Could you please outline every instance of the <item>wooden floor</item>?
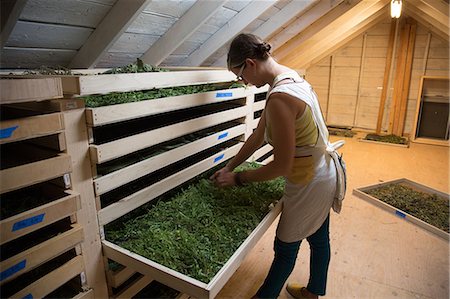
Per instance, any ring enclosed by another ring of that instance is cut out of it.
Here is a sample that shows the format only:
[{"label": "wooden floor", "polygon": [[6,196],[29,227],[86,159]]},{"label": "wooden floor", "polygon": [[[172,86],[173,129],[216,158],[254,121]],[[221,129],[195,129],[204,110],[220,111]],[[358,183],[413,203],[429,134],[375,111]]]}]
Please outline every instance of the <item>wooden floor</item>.
[{"label": "wooden floor", "polygon": [[[418,144],[412,143],[409,149],[387,145],[359,142],[356,136],[352,138],[341,138],[347,142],[343,149],[348,171],[348,188],[343,210],[339,215],[332,212],[330,231],[332,256],[330,264],[326,298],[449,298],[449,246],[448,242],[396,216],[378,208],[352,195],[354,188],[399,178],[406,178],[449,194],[449,151],[447,147]],[[272,247],[276,223],[274,223],[219,294],[216,298],[250,298],[256,291],[262,282],[270,266],[273,256]],[[306,285],[309,275],[309,246],[306,241],[301,248],[294,271],[289,279]],[[279,298],[291,298],[283,288]]]}]

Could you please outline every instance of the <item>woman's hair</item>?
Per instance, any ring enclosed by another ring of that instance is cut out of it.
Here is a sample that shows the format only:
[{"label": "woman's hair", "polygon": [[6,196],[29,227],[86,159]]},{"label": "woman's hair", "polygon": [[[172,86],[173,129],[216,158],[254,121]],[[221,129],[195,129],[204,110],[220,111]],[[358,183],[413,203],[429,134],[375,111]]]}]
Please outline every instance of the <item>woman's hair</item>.
[{"label": "woman's hair", "polygon": [[265,60],[270,56],[271,45],[263,41],[255,35],[251,34],[245,34],[243,33],[236,36],[231,43],[227,58],[227,65],[229,70],[234,67],[241,65],[248,58],[254,59]]}]

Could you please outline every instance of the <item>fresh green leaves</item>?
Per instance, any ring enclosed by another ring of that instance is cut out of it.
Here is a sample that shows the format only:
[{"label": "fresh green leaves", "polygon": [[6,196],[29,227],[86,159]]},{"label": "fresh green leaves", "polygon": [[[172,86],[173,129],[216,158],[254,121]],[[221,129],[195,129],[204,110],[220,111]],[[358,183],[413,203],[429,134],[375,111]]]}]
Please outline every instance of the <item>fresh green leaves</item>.
[{"label": "fresh green leaves", "polygon": [[[128,220],[122,227],[115,230],[107,230],[107,239],[121,246],[186,275],[207,283],[222,267],[268,212],[270,204],[281,198],[284,187],[284,182],[282,178],[266,182],[261,182],[249,184],[243,187],[234,187],[221,189],[217,188],[208,179],[204,178],[168,200],[160,200],[146,213],[138,217]],[[259,167],[256,163],[240,166],[237,171]]]},{"label": "fresh green leaves", "polygon": [[136,62],[127,65],[122,67],[117,67],[107,71],[102,74],[112,74],[129,73],[133,73],[152,72],[164,72],[168,71],[168,70],[161,68],[156,67],[148,64],[145,64],[141,59],[137,58]]},{"label": "fresh green leaves", "polygon": [[383,201],[392,206],[416,217],[444,231],[449,232],[449,199],[437,195],[420,192],[406,186],[399,184],[388,184],[390,185],[380,187],[365,191],[368,194]]}]

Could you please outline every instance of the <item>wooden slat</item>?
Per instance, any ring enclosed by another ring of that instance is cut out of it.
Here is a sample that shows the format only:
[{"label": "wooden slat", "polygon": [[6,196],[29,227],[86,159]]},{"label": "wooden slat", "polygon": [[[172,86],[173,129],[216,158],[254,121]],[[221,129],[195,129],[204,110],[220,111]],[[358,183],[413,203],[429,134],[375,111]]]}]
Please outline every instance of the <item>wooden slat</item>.
[{"label": "wooden slat", "polygon": [[118,287],[131,277],[133,275],[137,272],[136,271],[128,267],[126,267],[116,273],[112,273],[111,275],[111,279],[110,281],[111,287],[116,288]]},{"label": "wooden slat", "polygon": [[81,273],[84,269],[82,256],[76,256],[67,263],[31,284],[12,296],[12,298],[41,298],[47,295],[61,286],[77,275]]},{"label": "wooden slat", "polygon": [[253,154],[249,160],[250,161],[254,161],[260,158],[271,151],[273,148],[270,144],[266,144],[260,148],[253,153]]},{"label": "wooden slat", "polygon": [[259,101],[254,103],[253,106],[253,110],[254,112],[259,111],[264,109],[266,104],[266,100],[262,101]]},{"label": "wooden slat", "polygon": [[3,48],[8,40],[12,31],[13,31],[14,27],[19,19],[21,13],[27,2],[27,0],[16,0],[14,1],[2,1],[1,6],[1,23],[0,44],[0,48]]},{"label": "wooden slat", "polygon": [[1,284],[11,280],[18,276],[35,268],[47,261],[63,253],[83,241],[83,230],[81,226],[77,224],[73,224],[71,229],[37,245],[1,262],[0,267],[2,269],[1,276]]},{"label": "wooden slat", "polygon": [[126,298],[124,299],[132,298],[144,288],[154,280],[151,277],[147,276],[143,276],[129,286],[114,297],[115,298]]},{"label": "wooden slat", "polygon": [[160,181],[118,201],[102,209],[98,213],[98,220],[100,225],[103,226],[133,210],[166,192],[213,167],[220,161],[225,161],[235,155],[243,145],[239,143],[204,160],[195,164]]},{"label": "wooden slat", "polygon": [[100,145],[90,145],[91,160],[95,163],[102,163],[110,160],[151,146],[169,140],[209,127],[245,116],[247,113],[248,107],[244,106],[244,107],[237,108],[201,117],[150,131],[138,134]]},{"label": "wooden slat", "polygon": [[62,115],[59,113],[53,113],[51,114],[47,114],[28,117],[9,120],[0,121],[0,130],[1,134],[0,139],[0,144],[32,138],[58,133],[64,129],[64,124]]},{"label": "wooden slat", "polygon": [[243,124],[232,128],[222,131],[168,151],[140,162],[121,169],[112,173],[100,177],[94,180],[95,191],[97,196],[107,192],[159,169],[162,165],[166,166],[176,162],[205,149],[234,138],[245,133],[245,125]]},{"label": "wooden slat", "polygon": [[89,95],[94,94],[103,94],[113,92],[122,92],[140,90],[147,90],[155,88],[174,87],[178,86],[197,85],[211,83],[216,83],[234,81],[235,77],[233,73],[226,70],[219,70],[188,71],[166,72],[142,73],[120,74],[95,75],[87,76],[70,76],[62,77],[62,86],[65,94]]},{"label": "wooden slat", "polygon": [[358,77],[358,83],[356,100],[355,105],[354,115],[353,122],[353,126],[357,126],[358,120],[358,116],[360,109],[361,104],[360,101],[360,96],[362,87],[362,80],[364,72],[365,64],[366,47],[367,43],[367,33],[363,34],[362,52],[360,60],[360,65]]},{"label": "wooden slat", "polygon": [[95,299],[94,294],[94,293],[93,289],[89,289],[88,291],[82,292],[78,294],[74,297],[71,299]]},{"label": "wooden slat", "polygon": [[1,181],[0,190],[0,194],[48,180],[61,176],[72,171],[72,164],[71,157],[66,154],[60,154],[56,157],[47,159],[36,162],[23,165],[6,169],[0,171],[0,177]]},{"label": "wooden slat", "polygon": [[55,222],[59,220],[74,214],[80,209],[80,199],[78,194],[70,191],[65,191],[68,195],[64,197],[46,204],[5,219],[0,222],[0,229],[1,233],[0,238],[0,245],[24,235]]},{"label": "wooden slat", "polygon": [[440,237],[448,241],[450,240],[450,235],[446,232],[431,225],[413,216],[370,195],[365,192],[371,189],[376,188],[391,184],[403,184],[411,187],[419,191],[429,194],[436,194],[445,198],[449,198],[449,195],[444,193],[414,182],[407,179],[397,179],[399,180],[390,181],[377,184],[370,186],[363,187],[359,188],[353,190],[353,194],[368,202],[389,212],[393,213],[410,222]]},{"label": "wooden slat", "polygon": [[219,102],[246,97],[246,90],[243,88],[237,88],[235,89],[228,89],[188,95],[177,96],[131,103],[121,104],[95,108],[87,108],[86,113],[87,123],[91,126],[97,126],[126,120],[156,114],[193,107],[206,104]]},{"label": "wooden slat", "polygon": [[2,104],[24,102],[60,98],[63,96],[61,78],[43,78],[39,79],[0,79],[0,103]]}]

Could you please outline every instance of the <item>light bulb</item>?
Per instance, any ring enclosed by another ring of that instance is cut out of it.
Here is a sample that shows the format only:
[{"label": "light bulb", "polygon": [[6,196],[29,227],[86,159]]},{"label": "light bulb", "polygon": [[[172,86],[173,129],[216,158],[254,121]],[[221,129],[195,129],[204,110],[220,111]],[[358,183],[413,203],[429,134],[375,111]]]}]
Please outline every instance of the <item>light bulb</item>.
[{"label": "light bulb", "polygon": [[401,14],[402,6],[402,1],[400,0],[392,0],[391,3],[391,17],[394,18],[399,18]]}]

